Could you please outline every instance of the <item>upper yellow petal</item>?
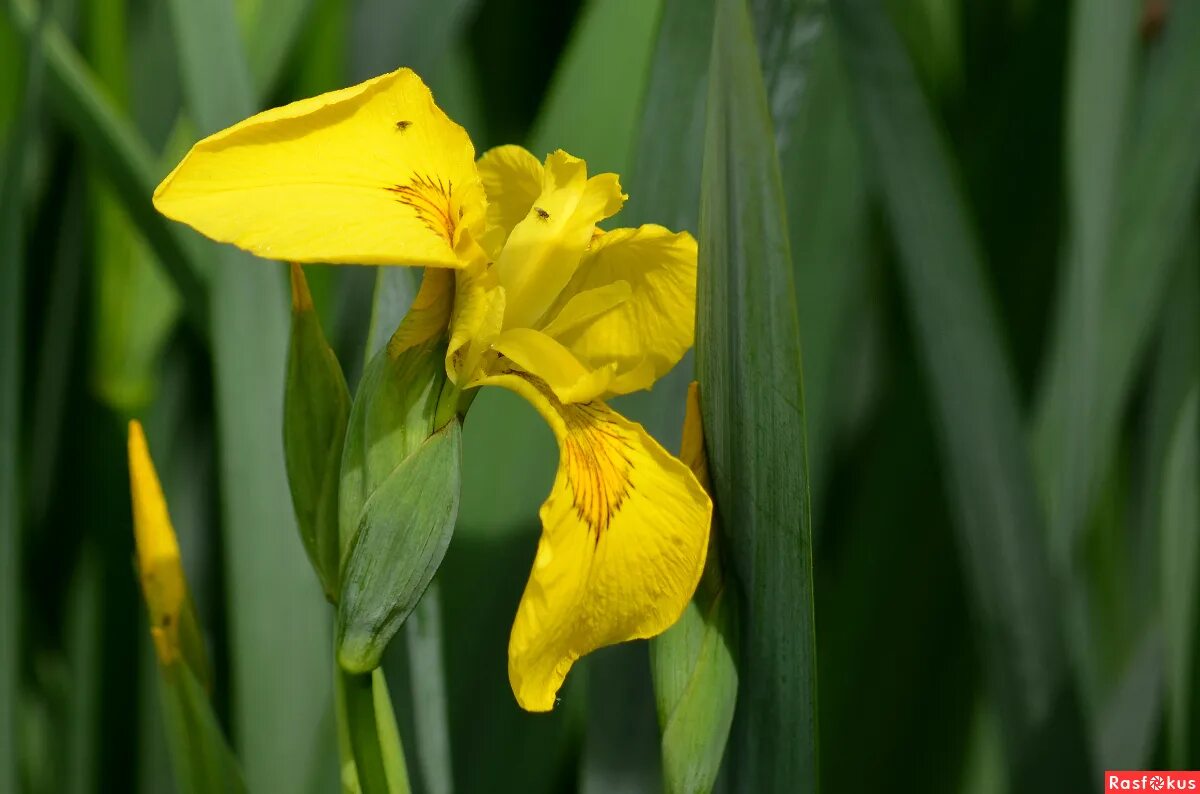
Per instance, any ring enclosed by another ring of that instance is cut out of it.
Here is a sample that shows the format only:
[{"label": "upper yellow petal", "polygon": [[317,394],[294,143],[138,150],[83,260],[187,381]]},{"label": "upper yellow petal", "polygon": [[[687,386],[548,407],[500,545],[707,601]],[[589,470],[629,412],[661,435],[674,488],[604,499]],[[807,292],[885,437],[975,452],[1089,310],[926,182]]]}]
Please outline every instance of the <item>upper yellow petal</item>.
[{"label": "upper yellow petal", "polygon": [[216,241],[232,243],[266,258],[287,261],[461,267],[463,237],[481,237],[485,224],[486,204],[469,135],[437,107],[428,88],[412,70],[401,69],[360,84],[263,112],[199,142],[155,191],[154,204],[162,214],[188,224]]},{"label": "upper yellow petal", "polygon": [[527,216],[542,192],[543,180],[543,164],[529,151],[517,145],[503,145],[491,149],[483,154],[477,165],[487,197],[488,247],[498,252],[517,224]]},{"label": "upper yellow petal", "polygon": [[[617,229],[597,237],[582,258],[577,270],[547,316],[552,318],[545,329],[570,350],[585,368],[591,369],[614,363],[618,371],[609,387],[609,394],[621,394],[647,387],[673,367],[694,342],[697,244],[687,232],[673,233],[660,226],[648,225],[633,229]],[[576,299],[608,285],[625,283],[629,290],[629,297],[583,323],[565,321],[561,318],[574,316]]]},{"label": "upper yellow petal", "polygon": [[548,711],[570,667],[580,657],[602,646],[659,634],[677,620],[693,594],[704,568],[712,511],[711,501],[687,467],[662,449],[644,430],[599,402],[564,406],[537,380],[513,374],[490,377],[487,382],[508,388],[529,399],[550,424],[560,445],[560,464],[552,492],[540,511],[543,530],[533,568],[517,613],[509,643],[509,680],[520,706],[531,711]]},{"label": "upper yellow petal", "polygon": [[497,277],[507,294],[504,328],[534,327],[571,279],[584,252],[593,238],[597,223],[619,211],[625,199],[616,174],[602,174],[588,179],[585,162],[560,150],[546,157],[541,192],[522,220],[516,224],[496,262]]},{"label": "upper yellow petal", "polygon": [[136,551],[139,574],[151,621],[151,632],[160,661],[169,665],[180,657],[180,622],[186,596],[186,588],[179,549],[159,480],[140,423],[135,420],[129,423],[128,451]]}]

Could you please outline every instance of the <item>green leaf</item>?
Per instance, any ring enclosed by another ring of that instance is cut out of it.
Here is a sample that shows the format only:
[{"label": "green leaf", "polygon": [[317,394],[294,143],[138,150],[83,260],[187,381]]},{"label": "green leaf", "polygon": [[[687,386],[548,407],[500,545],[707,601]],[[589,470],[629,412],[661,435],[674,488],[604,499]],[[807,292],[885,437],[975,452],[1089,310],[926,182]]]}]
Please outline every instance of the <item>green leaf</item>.
[{"label": "green leaf", "polygon": [[815,790],[817,774],[816,658],[813,613],[811,544],[799,340],[785,208],[774,137],[754,37],[744,0],[718,0],[712,45],[705,152],[701,196],[696,359],[709,463],[723,539],[742,604],[738,710],[733,728],[730,768],[737,789],[750,791]]},{"label": "green leaf", "polygon": [[1165,465],[1162,485],[1160,594],[1163,626],[1167,647],[1167,727],[1170,765],[1174,768],[1186,768],[1194,729],[1192,712],[1194,678],[1193,674],[1197,635],[1197,575],[1200,571],[1200,478],[1200,381],[1193,381],[1193,386],[1177,418]]},{"label": "green leaf", "polygon": [[1086,472],[1094,468],[1088,458],[1097,451],[1090,446],[1095,436],[1095,401],[1091,398],[1100,376],[1100,337],[1103,320],[1101,299],[1105,268],[1111,250],[1113,222],[1118,208],[1117,177],[1126,134],[1129,99],[1134,83],[1137,34],[1136,20],[1142,4],[1129,0],[1082,4],[1074,8],[1070,53],[1066,143],[1069,213],[1069,239],[1064,267],[1065,281],[1056,315],[1056,343],[1063,348],[1050,358],[1051,365],[1064,371],[1049,374],[1049,382],[1067,390],[1060,400],[1046,404],[1056,415],[1042,420],[1038,437],[1042,485],[1049,512],[1054,551],[1065,566],[1070,547],[1067,525],[1079,519],[1069,517],[1089,501],[1086,493],[1071,490],[1088,486]]},{"label": "green leaf", "polygon": [[177,663],[160,668],[164,711],[169,743],[177,781],[181,794],[243,794],[247,789],[237,762],[224,737],[204,689],[186,665]]},{"label": "green leaf", "polygon": [[[1012,376],[994,309],[989,300],[981,258],[941,136],[898,37],[881,6],[871,0],[839,0],[832,5],[869,152],[876,167],[890,224],[899,252],[900,273],[929,382],[961,554],[993,692],[1002,715],[1010,761],[1020,766],[1046,760],[1061,747],[1058,770],[1074,769],[1072,753],[1083,746],[1082,729],[1063,692],[1066,669],[1061,631],[1053,605],[1055,596],[1040,528],[1041,519]],[[1031,738],[1036,730],[1051,731],[1055,745]],[[1039,785],[1049,787],[1054,780],[1047,776]]]},{"label": "green leaf", "polygon": [[[1116,444],[1121,417],[1167,286],[1173,257],[1179,252],[1200,177],[1200,148],[1194,144],[1200,136],[1200,4],[1182,3],[1172,6],[1160,40],[1149,52],[1137,91],[1129,105],[1132,127],[1119,156],[1111,243],[1099,264],[1099,285],[1090,287],[1099,306],[1093,313],[1102,320],[1096,341],[1078,332],[1068,311],[1057,325],[1050,366],[1041,388],[1034,423],[1034,443],[1051,510],[1051,527],[1055,545],[1064,555],[1074,546]],[[1074,456],[1061,464],[1055,457],[1065,447]],[[1073,428],[1065,443],[1060,435],[1064,427]],[[1080,360],[1095,364],[1080,371]],[[1104,92],[1111,89],[1107,82],[1100,82]],[[1106,52],[1095,56],[1120,58]]]},{"label": "green leaf", "polygon": [[[630,197],[619,218],[621,225],[633,226],[652,222],[676,230],[697,231],[709,60],[714,14],[714,0],[664,0],[641,108],[641,116],[631,155],[629,171],[623,182]],[[642,424],[666,449],[678,449],[686,392],[694,373],[693,355],[689,353],[649,391],[622,396],[613,401],[614,408]]]},{"label": "green leaf", "polygon": [[826,6],[809,0],[762,0],[752,3],[768,99],[775,129],[788,215],[788,233],[793,263],[799,324],[804,353],[806,434],[809,481],[816,517],[829,468],[827,461],[838,429],[848,414],[841,397],[849,384],[845,353],[851,309],[861,305],[870,234],[863,152],[852,122],[849,90]]},{"label": "green leaf", "polygon": [[736,619],[731,590],[721,589],[711,599],[693,600],[677,623],[651,643],[651,660],[656,688],[662,737],[664,791],[673,794],[712,791],[723,759],[737,699],[738,673],[734,654],[738,639],[734,628]]},{"label": "green leaf", "polygon": [[284,447],[290,490],[302,541],[328,599],[335,604],[339,590],[340,548],[338,522],[338,489],[343,446],[350,409],[350,396],[340,364],[326,340],[300,265],[292,265],[293,310],[284,405]]},{"label": "green leaf", "polygon": [[[297,791],[306,789],[310,765],[294,762],[321,752],[325,739],[321,717],[331,700],[330,681],[324,665],[328,657],[327,615],[297,536],[289,501],[281,436],[287,343],[286,301],[281,266],[265,263],[228,247],[204,249],[214,259],[211,274],[211,325],[227,589],[231,629],[232,690],[237,693],[232,720],[251,789]],[[202,135],[249,116],[256,109],[230,0],[174,0],[169,4],[187,105]]]},{"label": "green leaf", "polygon": [[[362,673],[377,667],[385,647],[420,600],[441,563],[450,540],[457,515],[460,486],[461,431],[458,419],[453,419],[398,462],[378,485],[370,490],[359,515],[355,535],[344,564],[338,614],[338,661],[345,670]],[[378,445],[368,442],[366,455],[372,457],[379,455]]]}]

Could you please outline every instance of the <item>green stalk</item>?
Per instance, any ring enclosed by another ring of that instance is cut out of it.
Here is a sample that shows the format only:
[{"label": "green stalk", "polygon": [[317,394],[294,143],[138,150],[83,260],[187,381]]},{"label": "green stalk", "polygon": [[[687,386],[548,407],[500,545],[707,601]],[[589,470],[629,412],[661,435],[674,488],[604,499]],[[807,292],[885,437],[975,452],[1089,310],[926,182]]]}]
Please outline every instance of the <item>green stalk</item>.
[{"label": "green stalk", "polygon": [[346,673],[334,659],[335,707],[339,740],[342,756],[342,785],[345,792],[355,791],[354,781],[362,794],[410,794],[410,787],[403,749],[384,675],[380,668],[365,674]]}]

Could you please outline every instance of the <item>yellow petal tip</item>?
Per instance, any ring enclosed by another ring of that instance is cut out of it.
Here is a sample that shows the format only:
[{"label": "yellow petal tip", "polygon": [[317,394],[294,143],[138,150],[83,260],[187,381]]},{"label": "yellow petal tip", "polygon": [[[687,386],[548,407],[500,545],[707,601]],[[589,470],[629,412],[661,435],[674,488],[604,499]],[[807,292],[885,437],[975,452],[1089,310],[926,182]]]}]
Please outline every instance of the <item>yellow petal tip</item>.
[{"label": "yellow petal tip", "polygon": [[151,458],[143,428],[138,420],[130,420],[128,434],[128,450],[135,543],[139,575],[151,622],[151,632],[160,660],[164,665],[174,663],[180,656],[179,623],[186,595],[186,589],[177,540],[171,524],[161,486]]}]

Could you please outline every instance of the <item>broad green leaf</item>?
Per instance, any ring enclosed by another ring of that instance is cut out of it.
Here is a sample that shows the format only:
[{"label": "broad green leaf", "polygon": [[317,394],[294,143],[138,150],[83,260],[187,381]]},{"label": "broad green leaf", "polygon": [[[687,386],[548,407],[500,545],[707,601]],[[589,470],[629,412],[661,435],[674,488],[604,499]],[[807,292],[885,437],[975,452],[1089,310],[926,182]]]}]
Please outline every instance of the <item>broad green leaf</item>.
[{"label": "broad green leaf", "polygon": [[[855,93],[866,146],[877,170],[887,213],[899,252],[900,273],[928,378],[962,560],[993,695],[1001,712],[1010,763],[1028,769],[1057,752],[1034,734],[1048,730],[1062,750],[1055,762],[1061,774],[1078,767],[1070,754],[1083,747],[1082,729],[1067,696],[1065,655],[1057,615],[1049,562],[1044,549],[1040,514],[1011,371],[984,278],[983,264],[941,136],[898,37],[881,6],[869,0],[840,0],[831,5]],[[1055,780],[1046,776],[1038,785],[1051,787]]]},{"label": "broad green leaf", "polygon": [[718,0],[713,36],[700,216],[696,362],[714,499],[742,606],[738,706],[730,749],[730,769],[737,789],[750,791],[816,790],[816,659],[813,614],[811,543],[799,335],[784,200],[770,115],[751,24],[744,0]]},{"label": "broad green leaf", "polygon": [[[403,456],[376,487],[371,488],[359,514],[353,539],[344,562],[338,612],[338,661],[345,670],[362,673],[377,667],[387,644],[418,603],[440,565],[452,535],[457,514],[460,486],[461,429],[457,419],[452,419],[410,453]],[[347,441],[347,460],[352,459],[353,441]],[[377,449],[369,446],[365,453],[368,458],[378,455]],[[384,438],[376,446],[388,443]],[[359,426],[352,416],[352,426]]]},{"label": "broad green leaf", "polygon": [[[331,694],[326,665],[328,650],[326,613],[296,532],[289,500],[280,430],[282,426],[287,340],[286,302],[282,266],[263,262],[230,248],[206,247],[212,259],[210,328],[213,356],[227,590],[230,609],[232,686],[235,696],[232,720],[249,786],[256,790],[300,791],[306,787],[310,765],[294,762],[320,753],[332,744],[320,729]],[[199,3],[177,0],[169,3],[187,106],[201,134],[209,133],[249,116],[256,109],[230,0]]]},{"label": "broad green leaf", "polygon": [[1162,490],[1160,599],[1167,656],[1167,724],[1169,760],[1173,768],[1186,768],[1190,761],[1188,756],[1195,728],[1192,709],[1197,628],[1196,604],[1198,595],[1197,578],[1200,565],[1200,385],[1196,380],[1177,418],[1163,472]]},{"label": "broad green leaf", "polygon": [[[154,210],[150,199],[159,175],[155,160],[146,143],[112,105],[86,65],[58,26],[51,22],[44,24],[40,37],[45,51],[49,96],[58,114],[82,144],[92,153],[94,162],[105,170],[114,190],[162,263],[183,300],[187,316],[203,337],[207,337],[208,305],[198,250],[183,233]],[[8,11],[27,41],[35,34],[34,6],[27,0],[9,0]]]},{"label": "broad green leaf", "polygon": [[804,352],[806,435],[810,489],[816,517],[829,467],[827,461],[838,429],[848,416],[841,397],[847,388],[850,369],[844,366],[850,309],[862,303],[865,266],[868,258],[869,220],[861,143],[852,124],[849,90],[826,6],[809,0],[756,0],[752,3],[764,77],[775,130],[788,216],[788,233],[793,263],[799,324]]},{"label": "broad green leaf", "polygon": [[[1112,238],[1100,268],[1099,287],[1095,287],[1101,323],[1094,353],[1079,346],[1093,343],[1070,324],[1071,315],[1057,325],[1048,373],[1041,387],[1033,428],[1034,445],[1050,511],[1052,539],[1063,555],[1073,550],[1105,468],[1111,460],[1123,411],[1168,281],[1173,258],[1179,251],[1200,176],[1200,148],[1194,144],[1200,136],[1200,4],[1182,3],[1172,6],[1160,40],[1151,47],[1128,111],[1133,121],[1122,148],[1116,178],[1117,203],[1112,212]],[[1058,464],[1056,454],[1065,447],[1061,439],[1063,420],[1081,410],[1079,395],[1086,395],[1086,420],[1071,438],[1072,464]],[[1082,373],[1071,363],[1081,358],[1095,360],[1095,366]],[[1088,381],[1072,380],[1090,374]]]},{"label": "broad green leaf", "polygon": [[247,790],[236,760],[226,741],[203,686],[184,663],[160,667],[166,729],[177,781],[181,794],[243,794]]},{"label": "broad green leaf", "polygon": [[325,336],[300,265],[292,264],[292,317],[284,407],[284,446],[289,485],[301,538],[310,561],[330,602],[336,603],[339,588],[340,550],[338,520],[338,489],[343,446],[350,409],[350,396],[341,367]]}]

